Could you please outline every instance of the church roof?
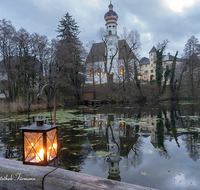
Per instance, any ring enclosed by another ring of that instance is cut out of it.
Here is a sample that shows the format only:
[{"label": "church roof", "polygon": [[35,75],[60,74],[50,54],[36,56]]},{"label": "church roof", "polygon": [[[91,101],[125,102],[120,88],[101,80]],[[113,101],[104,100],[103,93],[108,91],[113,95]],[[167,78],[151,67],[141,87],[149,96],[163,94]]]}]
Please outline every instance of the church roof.
[{"label": "church roof", "polygon": [[[170,55],[170,53],[166,54],[168,55],[162,55],[162,61],[173,61],[175,56]],[[178,58],[177,57],[176,61],[181,62],[183,62],[185,60]],[[158,60],[156,59],[155,59],[154,63]]]},{"label": "church roof", "polygon": [[92,63],[104,61],[105,49],[105,44],[102,42],[98,43],[95,43],[93,44],[91,49],[87,57],[86,62],[87,63]]},{"label": "church roof", "polygon": [[[87,63],[92,63],[104,61],[105,57],[105,44],[102,42],[98,43],[95,43],[93,44],[91,49],[87,57],[86,62]],[[133,59],[137,59],[135,60],[139,61],[128,45],[125,40],[118,40],[119,53],[118,54],[118,59],[121,60],[126,57],[126,52],[130,52],[130,54],[128,58],[129,60]],[[124,50],[127,49],[128,51]]]},{"label": "church roof", "polygon": [[118,60],[119,58],[119,60],[123,59],[127,57],[127,52],[130,52],[129,56],[128,54],[128,58],[129,60],[133,59],[136,59],[139,63],[139,61],[129,46],[126,42],[125,40],[118,40],[119,54]]},{"label": "church roof", "polygon": [[143,57],[140,61],[139,64],[141,65],[145,65],[150,64],[150,62],[148,58],[147,57]]},{"label": "church roof", "polygon": [[157,48],[156,50],[155,46],[153,46],[149,53],[153,52],[157,52]]}]

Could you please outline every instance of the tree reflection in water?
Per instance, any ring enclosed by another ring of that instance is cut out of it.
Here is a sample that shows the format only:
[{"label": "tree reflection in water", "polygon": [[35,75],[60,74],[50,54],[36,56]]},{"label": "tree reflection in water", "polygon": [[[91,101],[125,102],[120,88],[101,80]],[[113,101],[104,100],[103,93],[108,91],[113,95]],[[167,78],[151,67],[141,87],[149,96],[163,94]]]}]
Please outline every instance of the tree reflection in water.
[{"label": "tree reflection in water", "polygon": [[[127,107],[123,106],[119,107],[115,106],[103,106],[93,111],[88,106],[88,112],[85,110],[78,113],[82,119],[74,119],[69,122],[61,124],[59,128],[59,150],[59,167],[80,172],[85,172],[89,174],[105,176],[105,178],[117,180],[123,180],[124,171],[131,172],[141,180],[141,186],[144,182],[141,176],[140,170],[147,161],[146,155],[148,155],[145,151],[150,152],[155,160],[155,154],[160,159],[164,158],[164,163],[177,158],[170,149],[172,145],[180,150],[184,148],[187,153],[187,155],[182,152],[182,157],[186,157],[193,161],[198,162],[200,158],[200,137],[199,106],[192,105],[188,105],[183,108],[180,104],[171,104],[169,105],[138,106]],[[6,158],[14,158],[21,159],[21,136],[18,129],[24,124],[20,123],[11,122],[1,127],[1,147],[0,151],[2,156]],[[147,173],[149,179],[153,180],[151,173]],[[150,165],[154,163],[148,160]],[[3,131],[4,127],[7,130]]]}]

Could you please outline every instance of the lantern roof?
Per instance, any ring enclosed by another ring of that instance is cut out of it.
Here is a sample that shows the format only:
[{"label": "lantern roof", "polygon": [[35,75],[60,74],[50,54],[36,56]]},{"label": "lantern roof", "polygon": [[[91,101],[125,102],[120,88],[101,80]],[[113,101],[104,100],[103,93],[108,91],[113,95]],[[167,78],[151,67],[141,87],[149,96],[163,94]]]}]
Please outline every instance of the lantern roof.
[{"label": "lantern roof", "polygon": [[41,126],[39,126],[35,124],[33,125],[32,125],[20,128],[21,129],[24,131],[28,131],[26,132],[31,131],[38,131],[39,132],[48,131],[52,129],[56,128],[60,125],[56,125],[44,124]]}]

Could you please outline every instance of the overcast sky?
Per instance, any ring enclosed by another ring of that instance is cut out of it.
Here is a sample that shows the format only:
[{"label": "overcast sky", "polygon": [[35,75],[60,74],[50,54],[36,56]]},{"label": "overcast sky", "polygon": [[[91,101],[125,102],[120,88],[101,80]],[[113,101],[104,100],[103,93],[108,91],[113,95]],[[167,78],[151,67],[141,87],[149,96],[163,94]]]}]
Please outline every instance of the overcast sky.
[{"label": "overcast sky", "polygon": [[[179,50],[179,58],[183,52],[184,47],[188,39],[193,35],[199,39],[200,39],[200,0],[112,0],[113,9],[118,15],[118,35],[120,36],[121,30],[125,27],[129,30],[137,30],[141,37],[142,46],[141,57],[148,57],[148,54],[152,47],[157,45],[158,42],[162,42],[163,40],[168,39],[169,43],[165,53],[169,52],[174,56],[177,50]],[[81,33],[79,37],[81,41],[85,44],[92,40],[99,42],[99,40],[96,34],[98,29],[105,26],[104,14],[108,11],[109,0],[0,0],[0,19],[10,20],[17,30],[22,27],[26,29],[30,33],[38,32],[41,35],[46,35],[50,40],[57,36],[56,30],[60,20],[68,11],[70,15],[72,15],[80,29]]]}]

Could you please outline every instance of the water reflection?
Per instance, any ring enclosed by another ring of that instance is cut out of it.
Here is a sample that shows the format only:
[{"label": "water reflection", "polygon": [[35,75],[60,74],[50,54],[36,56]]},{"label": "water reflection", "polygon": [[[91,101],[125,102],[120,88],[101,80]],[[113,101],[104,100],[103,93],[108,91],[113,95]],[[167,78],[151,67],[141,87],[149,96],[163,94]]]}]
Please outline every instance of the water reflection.
[{"label": "water reflection", "polygon": [[[194,184],[200,185],[200,181],[196,180],[200,177],[199,170],[200,172],[200,128],[199,105],[183,105],[171,104],[169,105],[154,105],[141,107],[137,106],[104,106],[94,109],[90,107],[77,110],[73,118],[67,121],[63,121],[60,125],[58,135],[59,133],[59,167],[67,169],[90,174],[110,179],[142,185],[160,189],[177,189],[185,189],[190,188],[197,189]],[[27,123],[22,122],[18,123],[11,122],[1,125],[0,130],[0,148],[1,157],[21,159],[21,133],[18,129]],[[184,187],[180,186],[183,180],[176,181],[184,175],[181,179],[189,181]],[[173,184],[169,187],[164,184],[171,183],[173,180]],[[65,111],[62,116],[65,117]]]}]

